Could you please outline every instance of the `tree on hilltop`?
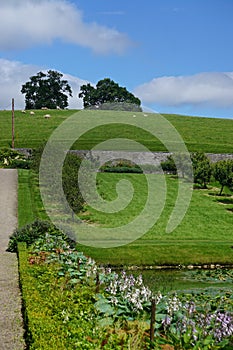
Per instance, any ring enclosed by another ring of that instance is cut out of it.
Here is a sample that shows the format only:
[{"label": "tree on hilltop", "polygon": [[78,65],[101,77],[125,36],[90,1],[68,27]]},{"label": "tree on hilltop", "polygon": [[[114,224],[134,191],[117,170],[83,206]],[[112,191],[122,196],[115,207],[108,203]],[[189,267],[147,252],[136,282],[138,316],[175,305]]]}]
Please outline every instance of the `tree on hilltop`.
[{"label": "tree on hilltop", "polygon": [[80,88],[79,98],[83,98],[83,104],[85,109],[105,109],[137,111],[141,111],[141,103],[140,99],[136,97],[125,88],[120,86],[112,80],[108,78],[99,81],[95,87],[89,84],[83,85]]},{"label": "tree on hilltop", "polygon": [[27,82],[22,86],[21,93],[25,94],[25,109],[41,109],[42,107],[46,107],[50,109],[55,109],[58,107],[62,109],[66,108],[68,105],[68,95],[72,97],[72,90],[70,86],[66,80],[62,80],[63,74],[53,70],[49,70],[46,74],[42,72],[38,72],[37,75],[30,77],[30,81]]}]

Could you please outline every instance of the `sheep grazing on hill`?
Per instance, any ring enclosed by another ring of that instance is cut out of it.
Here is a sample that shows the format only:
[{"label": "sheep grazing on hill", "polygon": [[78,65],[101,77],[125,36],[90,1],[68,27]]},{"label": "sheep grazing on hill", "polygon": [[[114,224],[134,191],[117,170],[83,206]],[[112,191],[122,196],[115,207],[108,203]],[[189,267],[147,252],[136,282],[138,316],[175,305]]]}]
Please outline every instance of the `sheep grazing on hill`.
[{"label": "sheep grazing on hill", "polygon": [[41,107],[41,110],[47,110],[49,108],[45,107]]},{"label": "sheep grazing on hill", "polygon": [[25,110],[21,110],[21,114],[22,113],[26,114],[26,111]]},{"label": "sheep grazing on hill", "polygon": [[46,119],[48,119],[52,116],[49,114],[48,114],[44,115],[45,120]]},{"label": "sheep grazing on hill", "polygon": [[56,106],[57,111],[58,110],[60,110],[62,109],[58,106]]},{"label": "sheep grazing on hill", "polygon": [[35,113],[36,112],[30,111],[30,115],[34,115]]}]

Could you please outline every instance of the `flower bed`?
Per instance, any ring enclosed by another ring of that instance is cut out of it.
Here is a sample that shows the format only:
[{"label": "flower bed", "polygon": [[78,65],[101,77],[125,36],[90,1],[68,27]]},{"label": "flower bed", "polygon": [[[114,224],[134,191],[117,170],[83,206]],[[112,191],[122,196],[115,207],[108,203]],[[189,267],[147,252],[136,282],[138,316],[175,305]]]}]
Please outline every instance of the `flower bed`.
[{"label": "flower bed", "polygon": [[[232,349],[233,331],[233,298],[231,293],[224,291],[211,294],[174,294],[162,295],[159,291],[155,296],[144,284],[140,276],[136,278],[123,271],[119,274],[98,266],[93,259],[87,257],[76,249],[71,247],[64,235],[54,228],[37,236],[27,249],[24,243],[18,244],[20,268],[20,278],[25,311],[25,317],[27,328],[27,342],[30,349],[162,349],[166,344],[170,344],[171,349]],[[155,305],[155,323],[151,321],[151,308],[152,300]],[[149,337],[152,329],[154,337]]]}]

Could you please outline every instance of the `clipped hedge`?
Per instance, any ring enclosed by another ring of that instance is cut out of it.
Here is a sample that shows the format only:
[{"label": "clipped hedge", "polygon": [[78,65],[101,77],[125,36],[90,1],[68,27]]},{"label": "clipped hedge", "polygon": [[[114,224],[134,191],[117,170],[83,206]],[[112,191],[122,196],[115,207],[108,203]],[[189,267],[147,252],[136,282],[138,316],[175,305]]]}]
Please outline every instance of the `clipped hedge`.
[{"label": "clipped hedge", "polygon": [[136,167],[120,166],[104,166],[101,168],[101,172],[119,173],[139,173],[139,174],[143,173],[143,171],[140,167]]},{"label": "clipped hedge", "polygon": [[57,279],[57,271],[56,266],[43,264],[34,265],[30,265],[29,260],[29,255],[25,243],[18,243],[18,255],[19,263],[20,283],[22,292],[24,317],[26,332],[26,341],[28,349],[32,350],[87,349],[95,349],[100,348],[98,344],[99,342],[98,332],[96,326],[95,310],[93,302],[94,294],[93,290],[83,285],[78,285],[72,289],[66,288],[66,281],[62,278]]}]

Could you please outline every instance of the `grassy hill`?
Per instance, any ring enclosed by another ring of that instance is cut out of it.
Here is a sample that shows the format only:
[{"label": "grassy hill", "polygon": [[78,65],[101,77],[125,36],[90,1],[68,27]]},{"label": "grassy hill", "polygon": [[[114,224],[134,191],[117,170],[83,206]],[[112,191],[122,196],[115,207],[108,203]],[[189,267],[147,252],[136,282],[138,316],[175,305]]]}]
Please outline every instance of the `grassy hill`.
[{"label": "grassy hill", "polygon": [[[210,153],[233,153],[233,120],[228,119],[206,118],[165,114],[164,116],[176,129],[180,134],[185,142],[187,147],[191,151],[202,151]],[[25,114],[20,111],[15,111],[15,148],[35,148],[44,143],[56,128],[59,125],[70,116],[79,111],[71,110],[59,111],[55,110],[43,111],[35,111],[35,115],[30,115],[29,112]],[[107,125],[95,128],[81,137],[79,141],[74,144],[73,149],[90,149],[96,144],[110,138],[119,137],[132,138],[140,143],[142,142],[153,151],[166,151],[164,145],[150,134],[140,129],[130,126],[118,124],[117,121],[119,115],[124,115],[126,120],[132,121],[133,112],[96,111],[90,111],[93,119],[102,114],[107,122],[109,114],[116,114],[116,124],[112,125]],[[0,111],[0,147],[11,147],[11,111]],[[51,119],[45,119],[44,115],[48,113],[51,115]],[[142,117],[142,114],[136,114],[138,118]]]}]

